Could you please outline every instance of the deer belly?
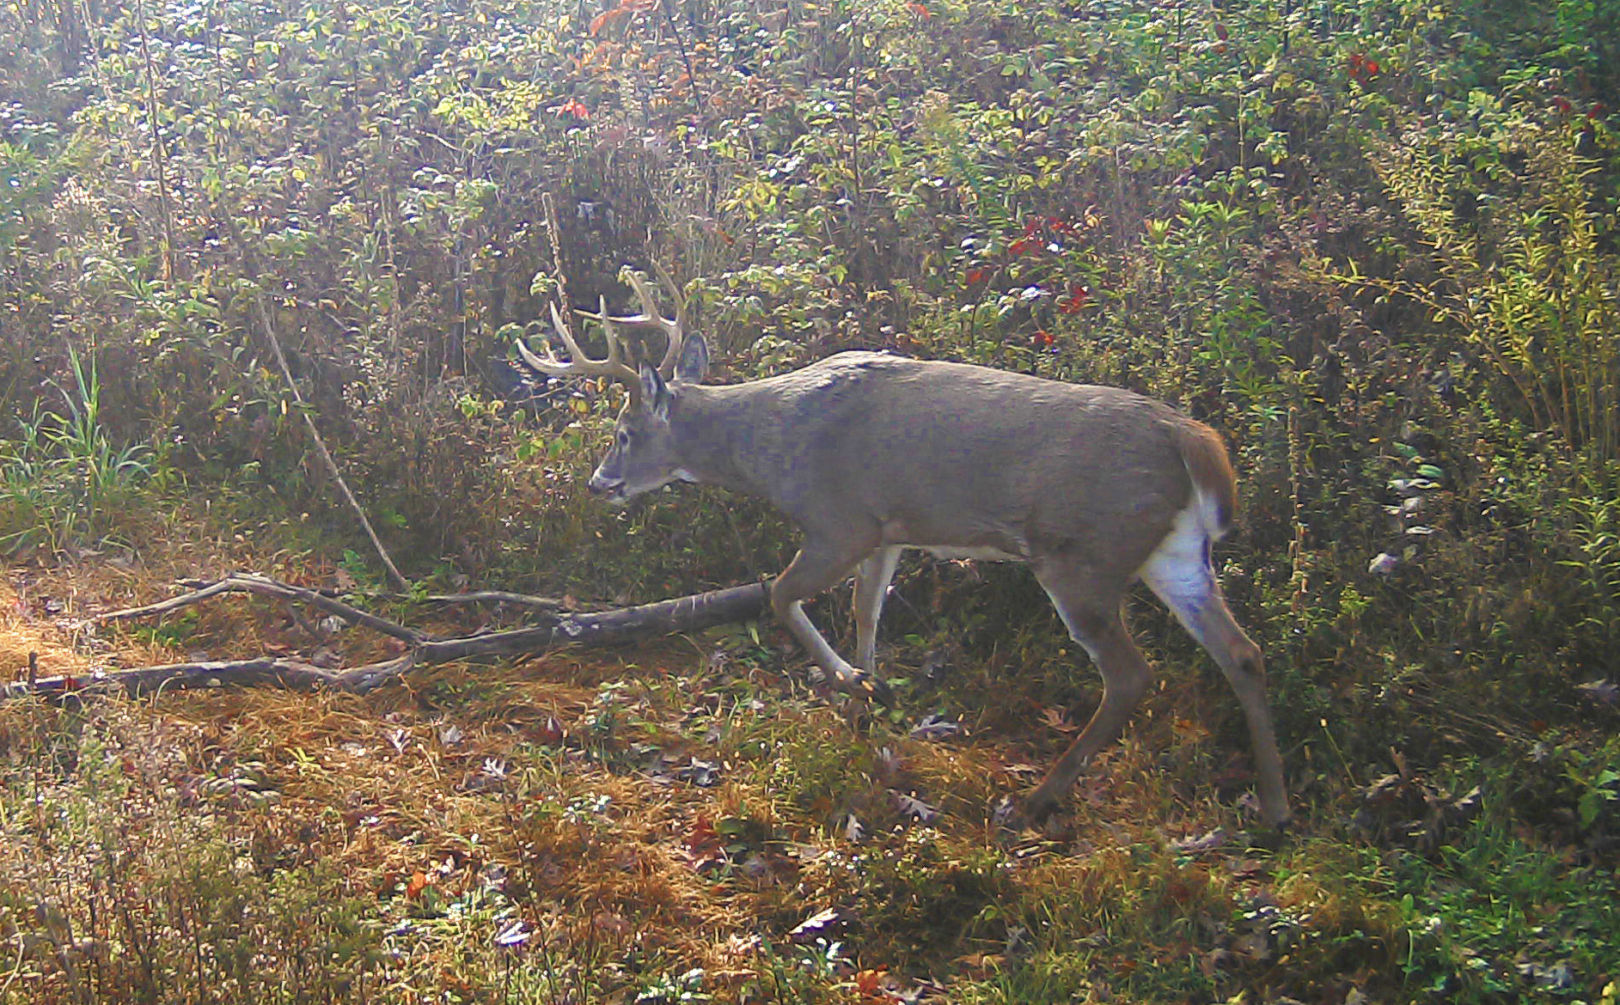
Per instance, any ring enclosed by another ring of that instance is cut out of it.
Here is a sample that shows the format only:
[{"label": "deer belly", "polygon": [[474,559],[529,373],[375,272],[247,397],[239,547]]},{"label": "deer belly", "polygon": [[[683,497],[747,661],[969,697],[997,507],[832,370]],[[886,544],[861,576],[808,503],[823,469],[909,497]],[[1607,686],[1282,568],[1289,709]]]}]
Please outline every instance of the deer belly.
[{"label": "deer belly", "polygon": [[1028,549],[1024,542],[1010,535],[993,531],[967,534],[942,532],[943,528],[920,525],[916,522],[890,518],[882,523],[882,542],[884,546],[898,546],[922,550],[937,558],[948,560],[967,559],[974,560],[1023,562],[1028,560]]},{"label": "deer belly", "polygon": [[988,561],[1021,562],[1027,561],[1026,556],[1015,554],[995,547],[911,546],[920,548],[936,558],[946,560],[958,560],[963,559]]}]

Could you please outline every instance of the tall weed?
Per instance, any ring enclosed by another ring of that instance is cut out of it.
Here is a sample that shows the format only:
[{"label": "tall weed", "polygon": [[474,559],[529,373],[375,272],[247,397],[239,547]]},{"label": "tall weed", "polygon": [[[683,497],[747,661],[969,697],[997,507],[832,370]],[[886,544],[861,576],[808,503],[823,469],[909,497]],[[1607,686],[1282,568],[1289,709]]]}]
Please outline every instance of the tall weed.
[{"label": "tall weed", "polygon": [[114,445],[102,422],[100,380],[94,360],[84,360],[70,347],[69,359],[72,387],[58,387],[65,409],[59,412],[36,405],[29,419],[19,419],[16,439],[0,441],[0,548],[14,554],[40,549],[54,553],[72,544],[97,541],[109,535],[120,521],[120,508],[153,474],[150,451],[144,444]]}]

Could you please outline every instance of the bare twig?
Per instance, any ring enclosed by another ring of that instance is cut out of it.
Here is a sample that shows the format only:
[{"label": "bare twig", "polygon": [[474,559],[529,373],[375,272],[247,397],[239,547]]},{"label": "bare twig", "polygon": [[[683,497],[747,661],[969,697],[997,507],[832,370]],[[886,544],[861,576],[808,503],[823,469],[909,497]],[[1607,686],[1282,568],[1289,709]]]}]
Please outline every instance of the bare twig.
[{"label": "bare twig", "polygon": [[486,603],[504,603],[546,611],[557,611],[574,606],[561,599],[534,596],[503,591],[477,591],[468,593],[441,595],[429,595],[422,598],[425,602],[441,604]]},{"label": "bare twig", "polygon": [[331,455],[295,382],[261,293],[254,293],[253,300],[260,323],[269,342],[288,388],[320,457],[370,540],[382,563],[391,584],[400,591],[408,590],[409,584],[397,568],[361,506],[353,494]]},{"label": "bare twig", "polygon": [[[264,302],[264,293],[255,290],[251,296],[255,312],[266,339],[269,343],[289,391],[298,407],[298,411],[324,465],[354,513],[377,553],[392,586],[403,593],[409,589],[408,582],[395,565],[363,509],[353,494],[326,445],[312,416],[312,411],[303,398],[293,377],[274,324]],[[245,275],[256,282],[265,275],[253,245],[246,241],[229,206],[219,215],[229,231],[242,263]]]},{"label": "bare twig", "polygon": [[149,605],[103,613],[94,617],[94,621],[111,621],[160,615],[225,592],[247,592],[287,599],[296,599],[357,625],[364,626],[414,645],[427,640],[429,636],[407,627],[366,612],[318,591],[296,586],[251,573],[238,573],[195,589],[190,593]]},{"label": "bare twig", "polygon": [[671,3],[667,0],[662,0],[659,6],[674,39],[696,101],[700,123],[706,121],[707,115],[708,99],[700,85],[683,36],[674,18]]},{"label": "bare twig", "polygon": [[552,257],[553,274],[557,284],[557,296],[560,316],[571,333],[573,316],[561,246],[561,229],[553,194],[548,191],[541,194],[542,206],[546,224]]},{"label": "bare twig", "polygon": [[159,123],[159,112],[155,70],[148,43],[148,29],[144,0],[137,0],[135,13],[139,26],[139,47],[144,66],[148,98],[148,111],[164,244],[163,248],[164,280],[176,279],[173,216],[167,178],[167,160]]}]

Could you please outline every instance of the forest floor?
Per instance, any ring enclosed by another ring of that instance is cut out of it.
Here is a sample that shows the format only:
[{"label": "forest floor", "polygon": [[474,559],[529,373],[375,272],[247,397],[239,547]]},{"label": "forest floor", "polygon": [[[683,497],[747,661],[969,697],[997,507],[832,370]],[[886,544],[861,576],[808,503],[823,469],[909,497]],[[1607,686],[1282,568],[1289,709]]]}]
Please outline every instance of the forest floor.
[{"label": "forest floor", "polygon": [[[1285,837],[1259,830],[1236,712],[1216,674],[1181,667],[1165,673],[1121,741],[1103,753],[1059,816],[1039,831],[1010,832],[993,822],[998,802],[1030,787],[1072,737],[1090,708],[1042,707],[1017,662],[886,649],[900,698],[893,710],[851,702],[808,684],[808,667],[784,634],[769,623],[736,625],[635,648],[560,651],[522,662],[429,667],[365,695],[227,688],[155,696],[12,700],[0,709],[1,920],[15,954],[0,962],[0,1002],[162,1001],[919,1002],[1419,1000],[1456,989],[1483,1001],[1538,987],[1556,998],[1613,997],[1613,880],[1593,871],[1589,849],[1562,846],[1403,764],[1398,750],[1380,779],[1304,762],[1305,748],[1287,749],[1298,820]],[[175,580],[249,568],[311,587],[355,589],[346,570],[302,554],[257,555],[241,540],[10,568],[0,599],[0,666],[90,679],[98,669],[267,653],[350,665],[387,656],[386,643],[261,597],[226,596],[144,623],[91,624],[92,615],[170,596]],[[463,611],[428,623],[401,604],[390,613],[446,634],[514,623]]]},{"label": "forest floor", "polygon": [[[1196,721],[1197,694],[1183,685],[1152,696],[1135,726],[1076,789],[1071,811],[1039,833],[1006,834],[990,819],[999,798],[1027,788],[1078,729],[1069,709],[1013,710],[993,701],[941,715],[942,698],[919,683],[894,712],[853,705],[808,686],[803,662],[773,626],[743,625],[630,650],[557,652],[519,664],[429,668],[367,695],[231,689],[134,700],[99,696],[54,707],[25,700],[0,710],[0,746],[7,774],[8,889],[32,902],[39,930],[0,988],[40,1002],[152,985],[196,988],[197,1000],[280,986],[291,1000],[324,1000],[312,988],[382,1000],[701,1000],[913,1000],[1031,995],[1079,980],[1090,991],[1260,987],[1286,977],[1289,946],[1341,898],[1298,870],[1300,849],[1312,845],[1309,811],[1283,851],[1250,847],[1244,761]],[[179,546],[141,556],[89,555],[57,568],[12,568],[0,617],[0,664],[90,677],[96,668],[270,653],[361,660],[372,643],[260,598],[225,598],[152,624],[90,629],[88,615],[166,597],[174,580],[253,563],[241,544],[216,558]],[[271,555],[269,572],[310,585],[343,587],[342,569]],[[1398,951],[1393,917],[1369,939],[1390,962]],[[235,877],[240,893],[225,895],[215,885]],[[1344,973],[1337,1000],[1359,980]]]}]

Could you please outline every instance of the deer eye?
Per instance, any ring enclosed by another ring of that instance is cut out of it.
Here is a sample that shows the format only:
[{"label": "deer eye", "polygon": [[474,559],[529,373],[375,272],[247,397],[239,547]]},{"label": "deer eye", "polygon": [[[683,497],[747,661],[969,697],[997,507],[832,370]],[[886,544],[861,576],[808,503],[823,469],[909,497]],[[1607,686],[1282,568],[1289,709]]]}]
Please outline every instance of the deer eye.
[{"label": "deer eye", "polygon": [[622,449],[628,448],[631,438],[630,432],[621,429],[617,434],[617,440],[618,446]]}]

